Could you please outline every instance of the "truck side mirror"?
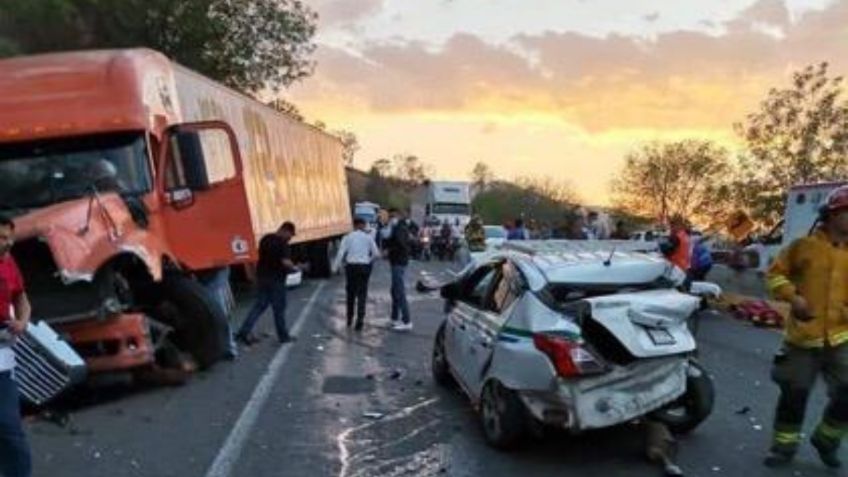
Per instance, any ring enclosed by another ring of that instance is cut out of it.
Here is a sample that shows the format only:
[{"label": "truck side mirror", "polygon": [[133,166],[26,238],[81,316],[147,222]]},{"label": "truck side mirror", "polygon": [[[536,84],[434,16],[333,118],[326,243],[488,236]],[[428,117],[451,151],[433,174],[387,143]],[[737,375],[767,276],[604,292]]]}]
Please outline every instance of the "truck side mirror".
[{"label": "truck side mirror", "polygon": [[228,126],[214,122],[188,123],[174,126],[167,131],[166,150],[162,155],[165,159],[165,168],[162,172],[164,179],[163,191],[172,191],[183,189],[194,191],[202,191],[207,190],[222,182],[235,178],[242,167],[237,157],[238,147],[234,134]]},{"label": "truck side mirror", "polygon": [[175,155],[175,160],[179,161],[182,168],[183,176],[185,184],[190,190],[204,190],[209,188],[209,181],[208,181],[201,135],[208,130],[186,131],[178,130],[172,137]]}]

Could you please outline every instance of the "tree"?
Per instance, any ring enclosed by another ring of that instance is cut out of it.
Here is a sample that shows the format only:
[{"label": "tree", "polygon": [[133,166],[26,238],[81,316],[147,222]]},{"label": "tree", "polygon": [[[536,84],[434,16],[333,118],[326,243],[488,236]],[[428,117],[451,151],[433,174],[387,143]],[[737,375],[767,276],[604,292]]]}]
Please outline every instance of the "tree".
[{"label": "tree", "polygon": [[747,153],[740,159],[740,171],[734,189],[736,201],[749,211],[754,218],[773,223],[783,215],[787,189],[795,184],[848,179],[848,102],[843,96],[843,77],[830,77],[827,62],[794,72],[791,86],[783,89],[771,89],[757,111],[747,116],[745,123],[734,126],[747,145]]},{"label": "tree", "polygon": [[373,163],[369,172],[373,176],[383,178],[387,178],[391,176],[392,172],[392,165],[391,160],[383,158],[377,160]]},{"label": "tree", "polygon": [[24,1],[2,0],[0,4],[0,55],[23,54],[77,49],[147,47],[160,51],[183,65],[245,92],[255,92],[266,87],[275,91],[311,74],[314,66],[311,56],[315,49],[313,39],[316,30],[317,14],[299,0],[185,0],[178,2],[167,0],[125,0],[108,2],[101,0],[30,0]]},{"label": "tree", "polygon": [[471,172],[470,176],[473,183],[477,190],[482,190],[495,179],[494,174],[489,165],[479,160],[475,165]]},{"label": "tree", "polygon": [[333,133],[340,139],[344,148],[343,155],[346,165],[352,166],[357,152],[359,151],[360,147],[357,136],[352,132],[344,130],[338,130]]},{"label": "tree", "polygon": [[627,155],[623,169],[613,182],[612,187],[615,200],[620,208],[632,214],[652,217],[666,222],[672,215],[679,214],[688,219],[705,220],[710,219],[725,209],[729,196],[728,176],[731,170],[726,150],[708,141],[698,140],[686,140],[670,143],[651,143]]},{"label": "tree", "polygon": [[282,98],[277,98],[267,103],[267,105],[282,113],[287,115],[299,121],[304,121],[304,117],[296,105]]},{"label": "tree", "polygon": [[578,202],[578,197],[570,182],[564,180],[558,181],[550,177],[521,176],[516,178],[514,182],[520,187],[532,192],[537,195],[549,199],[554,202],[564,204],[574,204]]},{"label": "tree", "polygon": [[432,166],[423,162],[417,156],[408,154],[400,154],[394,156],[392,161],[394,165],[394,176],[412,186],[417,186],[427,181],[432,174]]}]

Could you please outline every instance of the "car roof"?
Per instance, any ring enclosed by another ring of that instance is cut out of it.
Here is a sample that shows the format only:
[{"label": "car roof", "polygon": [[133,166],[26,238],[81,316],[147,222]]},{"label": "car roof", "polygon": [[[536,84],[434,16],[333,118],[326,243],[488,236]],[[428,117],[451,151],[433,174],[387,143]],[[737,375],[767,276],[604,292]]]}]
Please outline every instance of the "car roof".
[{"label": "car roof", "polygon": [[651,282],[673,273],[674,267],[657,253],[657,245],[623,240],[615,241],[579,241],[550,240],[546,241],[519,241],[507,242],[496,251],[486,257],[489,261],[508,258],[520,268],[528,280],[531,289],[538,290],[551,283],[582,285],[632,285]]}]

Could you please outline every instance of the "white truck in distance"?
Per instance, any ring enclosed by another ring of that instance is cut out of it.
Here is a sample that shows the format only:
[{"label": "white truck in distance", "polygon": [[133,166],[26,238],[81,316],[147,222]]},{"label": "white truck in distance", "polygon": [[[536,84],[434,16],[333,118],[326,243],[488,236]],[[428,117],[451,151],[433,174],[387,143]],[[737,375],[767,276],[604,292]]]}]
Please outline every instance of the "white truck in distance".
[{"label": "white truck in distance", "polygon": [[429,224],[446,222],[452,225],[458,225],[462,231],[471,220],[471,188],[468,182],[435,181],[430,183],[428,190],[425,212]]}]

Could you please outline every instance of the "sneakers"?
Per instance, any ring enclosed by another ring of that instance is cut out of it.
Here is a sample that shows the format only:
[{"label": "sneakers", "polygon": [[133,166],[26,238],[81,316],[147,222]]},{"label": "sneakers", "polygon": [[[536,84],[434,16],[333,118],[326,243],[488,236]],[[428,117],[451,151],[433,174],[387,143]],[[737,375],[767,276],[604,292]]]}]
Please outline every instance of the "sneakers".
[{"label": "sneakers", "polygon": [[392,324],[392,330],[397,331],[411,331],[413,328],[412,322],[408,323],[396,322]]},{"label": "sneakers", "polygon": [[295,343],[293,342],[297,341],[297,337],[289,335],[280,339],[279,338],[279,343],[282,344]]},{"label": "sneakers", "polygon": [[235,337],[236,342],[240,343],[245,346],[249,347],[261,341],[255,336],[251,334],[237,334]]},{"label": "sneakers", "polygon": [[832,469],[836,469],[841,468],[842,463],[838,456],[838,447],[831,446],[821,438],[815,435],[810,440],[812,445],[816,450],[822,462],[826,466]]}]

